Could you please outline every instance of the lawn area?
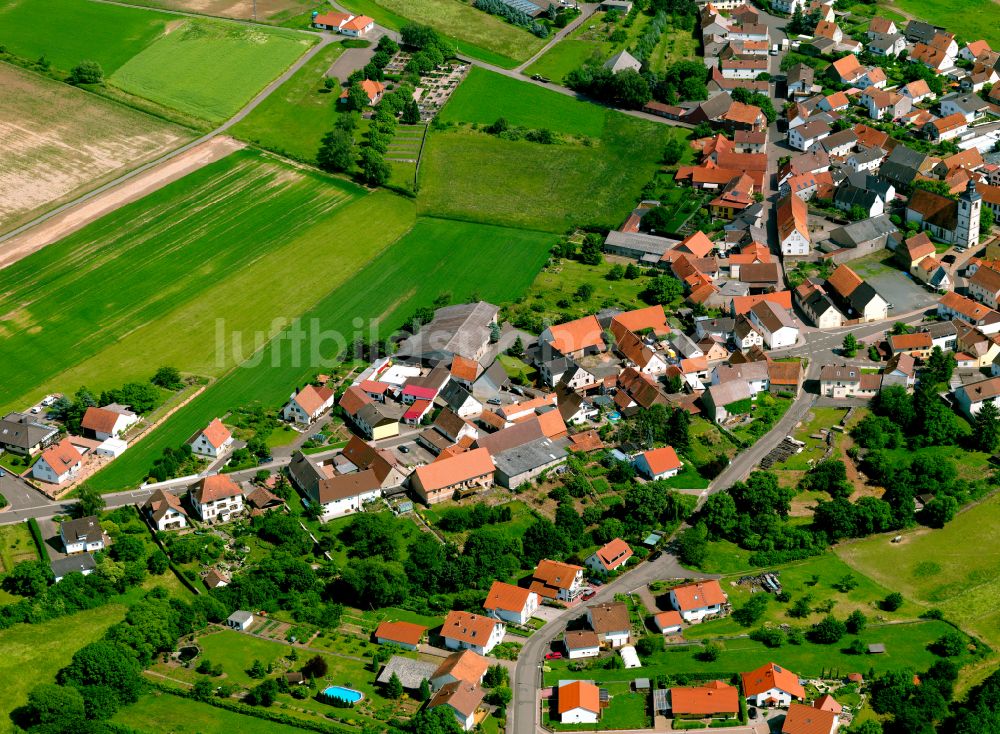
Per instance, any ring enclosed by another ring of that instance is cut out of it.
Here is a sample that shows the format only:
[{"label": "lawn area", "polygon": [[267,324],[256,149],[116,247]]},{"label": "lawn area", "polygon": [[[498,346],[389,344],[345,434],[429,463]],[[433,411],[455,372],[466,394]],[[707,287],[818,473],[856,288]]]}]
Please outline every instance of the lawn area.
[{"label": "lawn area", "polygon": [[[350,183],[294,168],[247,149],[213,163],[35,253],[4,270],[5,291],[0,296],[0,329],[9,359],[0,361],[0,384],[5,385],[3,409],[16,408],[51,391],[72,393],[82,384],[99,391],[132,379],[146,379],[163,363],[202,375],[218,375],[240,360],[216,350],[216,319],[222,319],[228,332],[242,331],[247,356],[258,329],[268,338],[363,266],[366,261],[412,226],[412,205],[386,192],[368,196],[346,207],[363,192]],[[343,236],[351,218],[377,216],[381,226]],[[63,294],[57,299],[44,297],[53,291]],[[22,364],[35,364],[30,372],[19,368]],[[296,288],[285,287],[294,276]]]},{"label": "lawn area", "polygon": [[9,728],[9,713],[26,702],[28,691],[37,684],[53,682],[56,673],[69,662],[76,651],[84,646],[101,638],[109,627],[124,618],[126,607],[122,604],[107,604],[97,608],[80,612],[38,624],[19,624],[0,632],[0,679],[5,680],[5,690],[0,707],[0,721]]},{"label": "lawn area", "polygon": [[984,38],[992,48],[1000,48],[1000,6],[993,0],[965,0],[961,5],[962,12],[955,12],[957,6],[948,0],[891,0],[891,2],[879,2],[879,6],[885,5],[890,8],[894,8],[933,24],[939,25],[956,34],[960,43]]},{"label": "lawn area", "polygon": [[108,81],[128,92],[211,122],[220,122],[233,115],[269,82],[280,74],[317,41],[314,37],[286,30],[268,29],[218,21],[191,20],[157,40],[115,71]]},{"label": "lawn area", "polygon": [[246,672],[256,659],[266,666],[287,655],[291,648],[287,646],[230,630],[220,630],[198,637],[198,644],[202,650],[202,656],[209,659],[214,664],[221,664],[226,676],[226,680],[245,687],[251,687],[257,683]]},{"label": "lawn area", "polygon": [[905,448],[892,449],[886,451],[887,456],[897,464],[901,464],[905,461],[911,461],[918,455],[928,456],[939,461],[950,461],[955,467],[959,477],[968,480],[986,479],[993,470],[989,462],[990,455],[984,452],[969,450],[959,446],[933,446],[912,450]]},{"label": "lawn area", "polygon": [[312,163],[323,135],[332,129],[336,117],[335,106],[340,91],[336,86],[332,92],[323,87],[324,73],[345,50],[341,44],[332,44],[319,52],[250,114],[228,131],[234,136],[296,159]]},{"label": "lawn area", "polygon": [[[815,462],[819,461],[825,453],[826,445],[825,439],[816,439],[809,436],[819,435],[820,430],[839,424],[847,412],[847,408],[827,407],[813,407],[807,417],[807,421],[793,434],[794,438],[807,444],[802,452],[793,455],[786,461],[775,467],[777,469],[804,471],[810,468],[810,461]],[[835,441],[839,436],[838,432],[834,432]]]},{"label": "lawn area", "polygon": [[53,0],[43,3],[32,0],[0,0],[0,28],[2,32],[2,42],[11,53],[33,60],[45,56],[56,70],[67,72],[83,60],[94,60],[101,64],[106,75],[110,75],[162,35],[170,22],[176,22],[176,16],[154,11],[140,10],[84,0]]},{"label": "lawn area", "polygon": [[598,105],[582,103],[570,97],[474,66],[439,114],[440,122],[469,122],[488,124],[503,116],[511,125],[533,128],[547,128],[560,133],[598,138],[603,135],[608,111]]},{"label": "lawn area", "polygon": [[716,424],[704,418],[696,416],[690,421],[690,429],[691,447],[689,451],[693,460],[700,465],[704,464],[720,453],[724,453],[727,457],[732,458],[739,450],[729,437],[720,430]]},{"label": "lawn area", "polygon": [[[502,528],[506,534],[512,537],[522,538],[530,525],[534,523],[537,517],[530,507],[519,499],[499,506],[509,507],[512,515],[510,521],[486,526]],[[444,531],[437,528],[440,518],[449,508],[464,507],[470,507],[470,502],[463,502],[447,501],[436,505],[429,509],[421,509],[420,513],[427,523],[434,528],[450,542],[454,542],[461,547],[471,531]]]},{"label": "lawn area", "polygon": [[113,721],[140,731],[153,732],[169,732],[173,734],[230,734],[235,731],[244,734],[301,734],[303,729],[229,711],[201,702],[164,693],[150,693],[143,696],[137,703],[118,712]]},{"label": "lawn area", "polygon": [[731,541],[710,541],[707,546],[707,553],[705,559],[699,567],[703,572],[715,574],[729,574],[754,569],[749,562],[749,558],[752,552],[742,549]]},{"label": "lawn area", "polygon": [[[612,683],[604,687],[608,690],[610,702],[607,708],[602,709],[599,723],[596,726],[592,724],[562,724],[547,712],[543,714],[544,724],[557,731],[579,731],[641,729],[651,726],[652,722],[647,712],[651,708],[650,699],[651,693],[632,691],[629,683]],[[565,679],[573,679],[574,674],[570,673]]]},{"label": "lawn area", "polygon": [[733,434],[746,443],[751,444],[767,433],[773,426],[779,422],[792,403],[793,399],[773,396],[766,393],[760,393],[753,405],[753,420],[732,430]]},{"label": "lawn area", "polygon": [[919,528],[902,533],[902,543],[892,543],[889,535],[874,536],[864,540],[839,545],[835,550],[841,558],[861,572],[920,603],[943,610],[948,619],[981,636],[995,648],[1000,646],[1000,606],[996,603],[1000,595],[1000,496],[994,495],[978,505],[960,513],[942,529]]},{"label": "lawn area", "polygon": [[665,70],[667,66],[681,60],[690,60],[697,56],[699,44],[693,33],[683,29],[671,28],[664,31],[659,42],[649,60],[650,68],[657,73]]},{"label": "lawn area", "polygon": [[[301,313],[301,323],[322,325],[322,333],[305,332],[302,342],[277,337],[266,344],[253,362],[229,372],[176,414],[167,423],[89,481],[105,491],[131,486],[139,482],[165,446],[177,446],[214,417],[256,399],[266,406],[277,406],[287,399],[290,389],[318,371],[330,368],[343,343],[330,336],[360,333],[355,318],[368,319],[363,333],[390,334],[421,306],[430,306],[442,293],[450,293],[457,304],[475,296],[499,304],[522,295],[548,255],[553,242],[551,234],[437,219],[420,219],[404,237],[396,239],[410,209],[407,200],[387,194],[374,195],[374,207],[360,211],[351,206],[343,210],[355,221],[379,221],[380,227],[350,229],[350,249],[372,253],[396,240],[365,266],[363,258],[351,259],[338,266],[318,267],[312,260],[309,267],[328,283],[326,296],[304,313],[288,307],[289,316]],[[322,252],[314,243],[333,240],[348,229],[342,220],[339,231],[332,228],[326,238],[311,237],[316,256]],[[291,294],[283,287],[274,294],[285,299]]]},{"label": "lawn area", "polygon": [[343,6],[353,12],[366,14],[374,18],[378,24],[397,31],[409,21],[429,25],[456,43],[458,52],[509,69],[537,52],[546,42],[527,31],[474,8],[468,3],[457,0],[346,0]]},{"label": "lawn area", "polygon": [[9,573],[16,564],[25,561],[35,560],[39,558],[37,549],[28,527],[25,523],[0,526],[0,573]]},{"label": "lawn area", "polygon": [[[190,140],[192,135],[189,131],[70,86],[0,62],[0,87],[4,90],[3,103],[0,107],[0,127],[4,140],[4,152],[0,165],[0,233],[17,227],[40,213],[95,187]],[[51,112],[57,109],[60,113],[55,118]]]},{"label": "lawn area", "polygon": [[[598,682],[613,681],[628,681],[638,677],[654,678],[660,674],[684,674],[717,676],[724,679],[735,673],[753,669],[771,661],[793,671],[801,677],[818,677],[825,671],[837,677],[856,671],[867,675],[870,668],[877,673],[907,667],[917,671],[926,669],[941,658],[927,650],[927,645],[955,628],[942,621],[922,621],[913,623],[869,627],[860,637],[867,643],[885,643],[887,654],[858,656],[843,652],[854,636],[848,634],[838,645],[821,645],[805,642],[801,645],[785,645],[776,649],[767,648],[762,644],[746,638],[732,638],[714,641],[722,648],[718,658],[711,662],[699,660],[694,656],[702,647],[698,645],[669,647],[665,651],[642,659],[643,667],[634,671],[593,669],[572,673],[568,671],[569,661],[550,662],[544,676],[546,685],[553,685],[561,678],[593,679]],[[968,660],[964,657],[951,659],[960,665]]]}]

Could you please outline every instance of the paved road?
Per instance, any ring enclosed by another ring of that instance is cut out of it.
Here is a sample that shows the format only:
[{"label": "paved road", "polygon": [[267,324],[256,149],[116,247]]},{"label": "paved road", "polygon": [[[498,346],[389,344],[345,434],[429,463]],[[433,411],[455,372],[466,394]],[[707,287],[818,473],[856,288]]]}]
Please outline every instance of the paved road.
[{"label": "paved road", "polygon": [[599,7],[599,3],[586,3],[580,6],[581,12],[579,16],[557,32],[540,50],[524,62],[517,66],[513,71],[522,72],[550,50],[553,46],[571,33],[594,14]]}]

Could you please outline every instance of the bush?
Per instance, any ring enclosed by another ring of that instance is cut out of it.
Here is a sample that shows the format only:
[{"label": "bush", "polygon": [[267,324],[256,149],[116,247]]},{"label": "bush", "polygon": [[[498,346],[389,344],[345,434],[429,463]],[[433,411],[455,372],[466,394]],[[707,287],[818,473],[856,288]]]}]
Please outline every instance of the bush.
[{"label": "bush", "polygon": [[901,594],[897,592],[893,592],[886,596],[880,603],[880,608],[886,611],[893,612],[898,610],[903,604],[904,600]]}]

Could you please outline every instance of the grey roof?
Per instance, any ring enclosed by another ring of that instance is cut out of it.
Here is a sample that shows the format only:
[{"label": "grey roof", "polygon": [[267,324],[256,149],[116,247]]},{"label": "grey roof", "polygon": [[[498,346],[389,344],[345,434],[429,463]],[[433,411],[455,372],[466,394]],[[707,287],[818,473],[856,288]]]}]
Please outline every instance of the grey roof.
[{"label": "grey roof", "polygon": [[822,142],[825,150],[830,151],[838,147],[848,144],[853,145],[857,143],[858,138],[853,129],[849,128],[833,133],[825,138]]},{"label": "grey roof", "polygon": [[384,685],[388,683],[394,672],[405,689],[414,690],[419,689],[422,681],[431,679],[439,666],[435,663],[393,655],[383,668],[378,677],[377,682]]},{"label": "grey roof", "polygon": [[931,334],[933,340],[957,335],[957,330],[952,320],[947,321],[933,322],[926,326],[923,330]]},{"label": "grey roof", "polygon": [[902,34],[898,33],[880,36],[869,42],[868,47],[877,49],[885,53],[887,50],[895,45],[897,41],[903,38]]},{"label": "grey roof", "polygon": [[882,148],[875,146],[868,146],[861,145],[848,157],[853,159],[859,164],[863,164],[876,160],[880,160],[887,154]]},{"label": "grey roof", "polygon": [[380,403],[372,402],[361,407],[357,412],[357,417],[369,426],[375,427],[397,422],[396,420],[384,414],[380,407]]},{"label": "grey roof", "polygon": [[723,407],[739,401],[751,398],[751,391],[747,381],[737,379],[716,385],[712,385],[707,388],[706,394],[710,396],[712,403],[717,407]]},{"label": "grey roof", "polygon": [[425,355],[436,353],[457,354],[468,359],[476,359],[483,345],[488,342],[490,335],[490,325],[495,319],[499,310],[498,306],[482,301],[474,303],[454,305],[437,309],[431,322],[423,326],[418,333],[402,343],[396,357]]},{"label": "grey roof", "polygon": [[724,93],[711,98],[699,104],[690,114],[694,114],[698,110],[709,120],[717,120],[727,113],[732,106],[733,100],[729,93]]},{"label": "grey roof", "polygon": [[670,335],[670,340],[677,351],[681,353],[686,359],[702,352],[699,346],[688,336],[681,332],[676,332]]},{"label": "grey roof", "polygon": [[0,422],[0,445],[5,445],[17,448],[25,452],[51,438],[59,432],[57,428],[36,422],[31,415],[13,412],[6,415]]},{"label": "grey roof", "polygon": [[824,293],[816,290],[806,299],[805,304],[807,310],[818,318],[830,310],[837,310],[830,298]]},{"label": "grey roof", "polygon": [[696,328],[699,324],[704,332],[712,334],[716,333],[721,334],[727,334],[732,332],[735,327],[735,319],[730,317],[714,317],[704,316],[695,318],[695,324]]},{"label": "grey roof", "polygon": [[58,558],[50,563],[51,570],[56,579],[60,579],[70,573],[75,572],[84,573],[96,570],[96,563],[92,554],[87,553]]},{"label": "grey roof", "polygon": [[891,189],[894,188],[890,182],[886,181],[878,176],[870,174],[864,171],[850,172],[845,180],[855,186],[873,191],[879,195],[882,199],[887,199]]},{"label": "grey roof", "polygon": [[849,210],[854,206],[861,206],[866,212],[870,212],[871,208],[880,198],[877,192],[855,186],[849,180],[845,180],[836,190],[834,196],[834,202],[837,207],[842,209]]},{"label": "grey roof", "polygon": [[939,28],[920,20],[910,20],[904,30],[905,35],[909,40],[926,42],[932,40]]},{"label": "grey roof", "polygon": [[637,252],[662,256],[666,252],[678,244],[679,240],[671,239],[639,232],[624,232],[612,230],[608,234],[605,240],[605,246],[631,250]]},{"label": "grey roof", "polygon": [[923,153],[914,150],[898,143],[880,167],[880,175],[895,183],[910,184],[917,174],[926,157]]},{"label": "grey roof", "polygon": [[641,68],[641,63],[627,51],[623,50],[609,59],[604,65],[604,69],[610,69],[613,73],[617,73],[626,69],[633,69],[637,71]]},{"label": "grey roof", "polygon": [[60,529],[62,537],[68,542],[95,542],[103,539],[103,531],[101,527],[99,519],[94,515],[66,521],[62,523]]},{"label": "grey roof", "polygon": [[237,610],[228,617],[227,621],[235,622],[239,624],[244,624],[252,620],[253,616],[251,612],[241,610]]},{"label": "grey roof", "polygon": [[483,396],[487,398],[496,396],[502,388],[509,384],[509,377],[503,367],[499,360],[495,360],[476,380],[473,384],[473,395],[477,397]]},{"label": "grey roof", "polygon": [[787,74],[787,84],[792,85],[803,81],[808,87],[812,85],[814,78],[814,68],[802,63],[797,63],[790,68]]},{"label": "grey roof", "polygon": [[989,104],[982,99],[977,94],[969,93],[955,93],[941,98],[940,103],[949,102],[967,114],[978,112],[989,107]]},{"label": "grey roof", "polygon": [[445,387],[439,396],[451,410],[457,410],[472,396],[471,392],[459,383],[451,380]]},{"label": "grey roof", "polygon": [[566,447],[570,444],[567,439],[557,439],[541,438],[501,452],[493,456],[497,471],[507,476],[511,477],[546,466],[566,458]]}]

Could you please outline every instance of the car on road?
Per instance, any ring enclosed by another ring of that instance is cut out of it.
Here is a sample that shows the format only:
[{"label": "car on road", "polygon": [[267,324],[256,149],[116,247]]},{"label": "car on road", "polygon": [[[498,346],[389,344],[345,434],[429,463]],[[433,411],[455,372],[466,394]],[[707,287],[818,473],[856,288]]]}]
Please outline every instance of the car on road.
[{"label": "car on road", "polygon": [[270,455],[261,459],[259,463],[261,464],[265,464],[270,463],[274,461],[274,457]]},{"label": "car on road", "polygon": [[498,398],[491,398],[487,400],[487,403],[493,405],[501,405],[502,401]]},{"label": "car on road", "polygon": [[548,78],[538,74],[534,74],[530,79],[544,83],[550,83],[551,80]]},{"label": "car on road", "polygon": [[544,656],[546,660],[555,660],[562,659],[563,655],[561,652],[549,652]]},{"label": "car on road", "polygon": [[663,556],[663,552],[659,550],[652,552],[648,558],[649,561],[654,561]]},{"label": "car on road", "polygon": [[590,590],[582,595],[581,599],[584,601],[589,601],[596,596],[596,590]]},{"label": "car on road", "polygon": [[410,450],[408,446],[404,445],[399,446],[400,453],[409,453]]},{"label": "car on road", "polygon": [[751,706],[748,710],[748,717],[751,719],[756,719],[757,717],[757,709],[752,707]]}]

